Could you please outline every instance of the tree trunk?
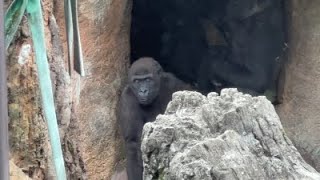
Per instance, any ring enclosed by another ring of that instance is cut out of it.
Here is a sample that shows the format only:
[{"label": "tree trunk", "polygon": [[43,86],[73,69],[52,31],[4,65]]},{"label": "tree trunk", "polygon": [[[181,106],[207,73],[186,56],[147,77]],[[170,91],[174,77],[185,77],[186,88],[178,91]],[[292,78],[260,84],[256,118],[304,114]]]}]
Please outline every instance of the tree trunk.
[{"label": "tree trunk", "polygon": [[[50,67],[61,139],[68,176],[68,179],[109,179],[116,162],[121,158],[121,141],[118,134],[118,128],[116,124],[115,109],[118,99],[119,92],[129,61],[129,44],[130,12],[131,5],[128,1],[112,0],[87,1],[83,0],[79,2],[79,21],[84,57],[85,69],[87,76],[82,78],[73,71],[71,78],[67,71],[67,52],[63,9],[63,1],[55,0],[42,0],[47,51]],[[9,113],[10,121],[9,125],[10,137],[11,158],[12,162],[33,179],[54,179],[54,169],[50,158],[51,154],[46,122],[43,116],[38,85],[37,73],[32,42],[26,19],[25,17],[14,41],[8,51],[7,59],[8,69]],[[10,4],[6,0],[6,5]]]}]

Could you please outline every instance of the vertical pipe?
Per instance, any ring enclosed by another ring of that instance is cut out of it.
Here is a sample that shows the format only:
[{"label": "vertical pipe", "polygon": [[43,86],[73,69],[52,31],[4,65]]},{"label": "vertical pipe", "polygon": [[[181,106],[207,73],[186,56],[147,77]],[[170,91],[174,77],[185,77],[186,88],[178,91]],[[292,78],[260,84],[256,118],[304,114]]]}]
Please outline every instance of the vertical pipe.
[{"label": "vertical pipe", "polygon": [[67,37],[68,55],[68,68],[70,76],[72,75],[73,67],[73,58],[74,60],[73,51],[73,44],[74,44],[72,24],[73,21],[71,7],[71,1],[69,0],[64,0],[64,11],[65,17],[66,33]]},{"label": "vertical pipe", "polygon": [[37,65],[39,82],[41,94],[42,105],[44,109],[44,113],[48,126],[49,135],[52,151],[52,155],[56,173],[57,177],[57,180],[66,180],[66,174],[65,170],[63,154],[62,152],[60,138],[55,109],[52,88],[52,83],[50,77],[50,71],[48,62],[47,58],[46,49],[43,20],[42,9],[40,0],[29,0],[27,8],[28,17],[28,21],[31,31],[32,39],[36,57],[36,63]]},{"label": "vertical pipe", "polygon": [[4,42],[4,1],[0,0],[0,179],[3,180],[9,180],[9,159],[8,152],[9,154],[8,135],[8,122],[7,89],[7,84],[6,63],[5,57]]},{"label": "vertical pipe", "polygon": [[78,22],[78,0],[71,0],[72,19],[73,29],[74,33],[73,31],[74,38],[73,36],[74,41],[73,46],[74,44],[74,52],[73,50],[74,56],[74,67],[75,71],[79,73],[81,76],[85,76],[84,70],[83,59],[82,49],[80,37],[80,32]]}]

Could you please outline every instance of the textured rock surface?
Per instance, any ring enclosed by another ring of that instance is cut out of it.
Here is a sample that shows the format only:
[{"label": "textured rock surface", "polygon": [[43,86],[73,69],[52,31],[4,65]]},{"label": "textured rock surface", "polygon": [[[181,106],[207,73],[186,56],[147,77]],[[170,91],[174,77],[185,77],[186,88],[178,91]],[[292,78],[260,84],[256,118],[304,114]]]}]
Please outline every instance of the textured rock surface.
[{"label": "textured rock surface", "polygon": [[[82,0],[78,1],[79,13],[79,22],[85,67],[86,77],[81,78],[74,72],[70,78],[67,68],[67,50],[66,45],[63,0],[41,0],[42,6],[48,58],[50,65],[56,108],[68,179],[88,179],[93,180],[110,179],[112,172],[117,161],[122,158],[120,149],[121,141],[118,135],[115,113],[115,108],[118,101],[118,94],[123,80],[126,76],[126,72],[129,62],[129,38],[131,1],[125,0]],[[32,43],[26,17],[24,17],[19,30],[8,52],[7,58],[8,72],[9,112],[10,149],[12,162],[20,168],[31,178],[35,180],[49,179],[56,179],[51,160],[51,153],[46,123],[43,116],[38,85],[38,80]],[[6,8],[12,0],[5,0]]]},{"label": "textured rock surface", "polygon": [[[131,1],[125,0],[81,0],[79,3],[79,24],[84,55],[84,63],[86,76],[80,79],[75,73],[72,78],[74,99],[78,102],[72,111],[74,112],[71,123],[73,127],[69,132],[70,136],[79,146],[78,150],[79,154],[83,160],[83,165],[87,175],[88,179],[93,180],[110,179],[115,165],[121,158],[121,151],[119,151],[121,144],[120,136],[118,136],[115,111],[122,83],[126,75],[126,71],[129,64],[129,40]],[[63,1],[56,1],[55,6],[55,14],[57,18],[57,22],[61,30],[61,40],[64,45],[64,52],[67,52],[64,22],[63,7]]]},{"label": "textured rock surface", "polygon": [[228,180],[239,179],[258,179],[262,180],[277,179],[320,179],[320,174],[304,161],[285,133],[278,117],[271,103],[264,97],[252,97],[238,92],[234,89],[224,89],[219,97],[216,93],[210,93],[207,97],[195,92],[178,92],[173,95],[173,99],[169,104],[167,109],[164,115],[159,115],[155,122],[146,124],[144,128],[142,146],[144,166],[144,177],[146,180],[157,179],[168,179],[175,180],[192,179],[199,180],[224,179]]},{"label": "textured rock surface", "polygon": [[32,179],[28,177],[25,173],[11,161],[9,162],[10,168],[10,180],[32,180]]},{"label": "textured rock surface", "polygon": [[320,28],[320,0],[314,0],[304,1],[300,0],[290,0],[287,2],[289,11],[288,16],[289,47],[288,52],[288,63],[285,70],[282,97],[282,102],[277,108],[280,117],[283,125],[289,137],[297,148],[306,161],[315,167],[320,173],[320,89],[320,85],[319,81],[320,77],[320,55],[319,46],[320,38],[319,34]]}]

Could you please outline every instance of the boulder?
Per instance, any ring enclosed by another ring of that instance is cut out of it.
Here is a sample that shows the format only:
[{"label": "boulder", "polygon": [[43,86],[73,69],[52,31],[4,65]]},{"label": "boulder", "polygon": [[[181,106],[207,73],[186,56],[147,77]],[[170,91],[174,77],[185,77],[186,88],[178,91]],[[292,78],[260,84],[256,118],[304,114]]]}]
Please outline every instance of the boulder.
[{"label": "boulder", "polygon": [[163,115],[159,115],[154,122],[148,123],[144,126],[142,141],[142,156],[144,164],[144,180],[159,179],[182,180],[201,180],[224,179],[228,180],[239,179],[257,179],[261,180],[278,179],[320,179],[320,175],[315,169],[305,162],[284,131],[279,118],[272,104],[264,96],[254,97],[239,92],[235,89],[223,89],[220,96],[215,93],[211,93],[206,97],[197,92],[183,91],[174,93],[172,101],[168,105],[166,111]]},{"label": "boulder", "polygon": [[10,168],[10,173],[9,171],[10,176],[10,180],[33,180],[27,176],[19,167],[14,164],[15,163],[11,161],[9,162]]}]

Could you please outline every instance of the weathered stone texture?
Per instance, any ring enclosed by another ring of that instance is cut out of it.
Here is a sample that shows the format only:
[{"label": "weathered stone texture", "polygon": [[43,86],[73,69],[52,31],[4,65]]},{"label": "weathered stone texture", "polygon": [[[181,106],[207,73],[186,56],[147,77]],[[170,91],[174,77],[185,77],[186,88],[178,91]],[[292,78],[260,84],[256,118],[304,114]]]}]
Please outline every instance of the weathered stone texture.
[{"label": "weathered stone texture", "polygon": [[253,97],[238,92],[234,89],[224,89],[219,97],[216,93],[211,93],[206,97],[198,93],[185,91],[174,93],[172,102],[170,102],[164,115],[159,115],[154,123],[147,123],[144,128],[143,134],[142,147],[144,166],[144,177],[146,180],[157,179],[180,180],[185,179],[202,180],[223,179],[227,180],[246,179],[258,179],[262,180],[277,179],[311,179],[315,180],[320,178],[320,174],[304,161],[283,130],[280,120],[274,109],[273,105],[264,97]]}]

